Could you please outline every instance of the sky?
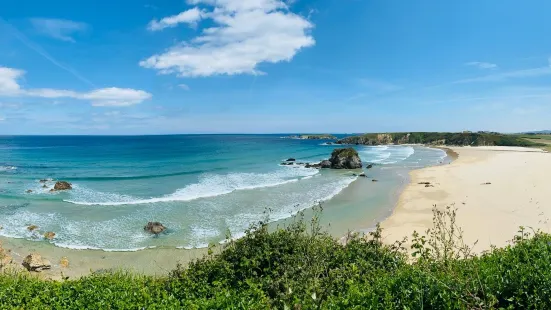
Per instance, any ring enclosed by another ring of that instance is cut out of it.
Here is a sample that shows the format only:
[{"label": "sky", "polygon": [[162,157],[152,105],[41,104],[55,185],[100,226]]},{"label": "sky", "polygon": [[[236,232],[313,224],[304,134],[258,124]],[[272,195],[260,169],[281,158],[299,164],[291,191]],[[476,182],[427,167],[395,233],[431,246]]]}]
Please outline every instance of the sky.
[{"label": "sky", "polygon": [[25,134],[87,134],[102,135],[210,133],[357,133],[361,132],[486,130],[508,132],[551,129],[551,1],[481,0],[446,1],[436,0],[403,1],[399,0],[80,0],[4,0],[0,6],[0,135]]}]

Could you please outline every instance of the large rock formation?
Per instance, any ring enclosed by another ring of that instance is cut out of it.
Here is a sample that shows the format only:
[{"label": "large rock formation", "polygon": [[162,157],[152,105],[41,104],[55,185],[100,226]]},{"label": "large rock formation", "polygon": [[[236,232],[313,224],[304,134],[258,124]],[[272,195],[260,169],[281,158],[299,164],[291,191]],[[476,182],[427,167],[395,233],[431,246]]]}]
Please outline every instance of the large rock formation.
[{"label": "large rock formation", "polygon": [[53,190],[56,191],[64,190],[68,190],[72,189],[71,183],[69,183],[65,181],[59,181],[55,183]]},{"label": "large rock formation", "polygon": [[362,163],[360,158],[356,150],[352,148],[347,148],[343,149],[336,149],[332,152],[331,157],[329,160],[331,163],[331,169],[355,169],[362,168]]},{"label": "large rock formation", "polygon": [[23,261],[22,265],[29,271],[34,271],[39,272],[43,270],[50,269],[51,267],[51,263],[47,260],[42,258],[41,255],[37,253],[32,253],[34,254],[29,254]]},{"label": "large rock formation", "polygon": [[161,233],[166,230],[166,227],[164,226],[159,222],[149,222],[144,228],[144,230],[150,233],[157,235]]},{"label": "large rock formation", "polygon": [[332,164],[331,161],[327,160],[323,160],[320,164],[320,167],[323,168],[331,168]]}]

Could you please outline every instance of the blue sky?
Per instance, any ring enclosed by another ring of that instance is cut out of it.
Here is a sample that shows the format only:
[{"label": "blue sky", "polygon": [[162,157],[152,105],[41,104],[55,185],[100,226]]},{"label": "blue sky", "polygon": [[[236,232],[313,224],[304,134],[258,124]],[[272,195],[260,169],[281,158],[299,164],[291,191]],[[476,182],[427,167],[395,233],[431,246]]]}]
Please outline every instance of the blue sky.
[{"label": "blue sky", "polygon": [[0,134],[126,134],[215,133],[348,132],[490,130],[510,132],[551,128],[551,1],[475,0],[451,1],[429,0],[410,1],[388,0],[189,0],[50,1],[26,0],[21,2],[5,1],[0,7]]}]

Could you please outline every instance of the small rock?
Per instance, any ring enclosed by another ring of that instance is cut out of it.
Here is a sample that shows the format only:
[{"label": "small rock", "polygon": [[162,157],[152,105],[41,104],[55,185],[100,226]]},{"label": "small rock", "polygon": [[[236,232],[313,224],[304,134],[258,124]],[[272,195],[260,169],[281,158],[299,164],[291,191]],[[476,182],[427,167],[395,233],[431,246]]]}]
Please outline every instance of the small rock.
[{"label": "small rock", "polygon": [[160,222],[148,222],[148,223],[144,228],[144,230],[150,233],[157,235],[161,233],[166,230],[166,226],[165,228]]},{"label": "small rock", "polygon": [[293,162],[297,160],[294,158],[290,158],[285,161],[289,162]]},{"label": "small rock", "polygon": [[427,184],[425,185],[426,189],[428,187],[435,187],[433,185]]},{"label": "small rock", "polygon": [[373,164],[368,164],[366,168],[369,169],[371,169],[373,166]]},{"label": "small rock", "polygon": [[33,231],[39,228],[37,225],[31,225],[27,227],[27,230],[32,232]]},{"label": "small rock", "polygon": [[320,167],[323,168],[331,168],[331,161],[327,160],[322,160],[324,161],[320,162]]},{"label": "small rock", "polygon": [[32,253],[34,254],[29,254],[23,261],[22,265],[29,271],[32,271],[39,272],[43,270],[50,269],[51,267],[51,263],[47,260],[42,258],[40,254],[36,253]]},{"label": "small rock", "polygon": [[493,183],[489,182],[485,182],[487,183],[483,183],[482,185],[490,185]]},{"label": "small rock", "polygon": [[33,191],[29,189],[29,190],[26,191],[26,193],[32,193]]},{"label": "small rock", "polygon": [[66,268],[70,267],[69,266],[69,261],[67,257],[62,257],[60,261],[60,266]]},{"label": "small rock", "polygon": [[45,184],[41,187],[43,188],[47,188],[49,187]]},{"label": "small rock", "polygon": [[55,238],[56,234],[53,232],[47,232],[44,234],[44,238],[51,240],[52,240]]},{"label": "small rock", "polygon": [[49,180],[45,179],[42,179],[38,182],[41,183],[45,183]]},{"label": "small rock", "polygon": [[429,185],[432,183],[428,182],[420,182],[417,184],[422,185]]},{"label": "small rock", "polygon": [[378,180],[374,179],[373,178],[372,182],[378,182]]},{"label": "small rock", "polygon": [[65,181],[59,181],[55,183],[53,190],[55,191],[68,190],[72,189],[72,184]]},{"label": "small rock", "polygon": [[367,177],[365,173],[361,173],[360,175],[359,173],[359,177]]}]

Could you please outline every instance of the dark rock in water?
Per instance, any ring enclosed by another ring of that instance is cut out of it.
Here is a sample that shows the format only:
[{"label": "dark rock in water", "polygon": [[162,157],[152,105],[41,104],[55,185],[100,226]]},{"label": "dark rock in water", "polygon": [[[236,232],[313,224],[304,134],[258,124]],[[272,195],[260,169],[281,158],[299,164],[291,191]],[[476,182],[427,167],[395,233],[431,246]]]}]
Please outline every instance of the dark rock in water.
[{"label": "dark rock in water", "polygon": [[148,222],[148,223],[144,228],[144,230],[150,233],[157,235],[161,233],[166,230],[166,227],[164,226],[159,222]]},{"label": "dark rock in water", "polygon": [[45,183],[49,180],[45,179],[42,179],[38,182],[41,183]]},{"label": "dark rock in water", "polygon": [[43,188],[47,188],[48,187],[45,183],[42,187]]},{"label": "dark rock in water", "polygon": [[361,173],[360,175],[359,173],[359,177],[367,177],[365,173]]},{"label": "dark rock in water", "polygon": [[373,164],[368,164],[366,168],[369,169],[371,169],[373,166]]},{"label": "dark rock in water", "polygon": [[315,164],[307,163],[306,162],[305,168],[321,168],[321,167],[320,163]]},{"label": "dark rock in water", "polygon": [[71,183],[69,183],[65,181],[59,181],[55,183],[53,190],[56,191],[64,190],[68,190],[72,189]]},{"label": "dark rock in water", "polygon": [[352,148],[347,148],[343,149],[336,149],[332,152],[331,157],[329,160],[331,163],[331,169],[357,169],[362,167],[362,163],[360,158],[356,150]]},{"label": "dark rock in water", "polygon": [[378,182],[378,180],[374,179],[373,178],[372,182]]},{"label": "dark rock in water", "polygon": [[323,160],[320,164],[320,167],[323,168],[331,168],[331,161],[327,160]]},{"label": "dark rock in water", "polygon": [[289,162],[293,162],[297,160],[293,158],[292,158],[290,158],[285,161]]},{"label": "dark rock in water", "polygon": [[282,162],[281,165],[286,166],[293,165],[293,163],[291,162]]},{"label": "dark rock in water", "polygon": [[30,190],[27,190],[26,193],[32,193],[34,191]]}]

